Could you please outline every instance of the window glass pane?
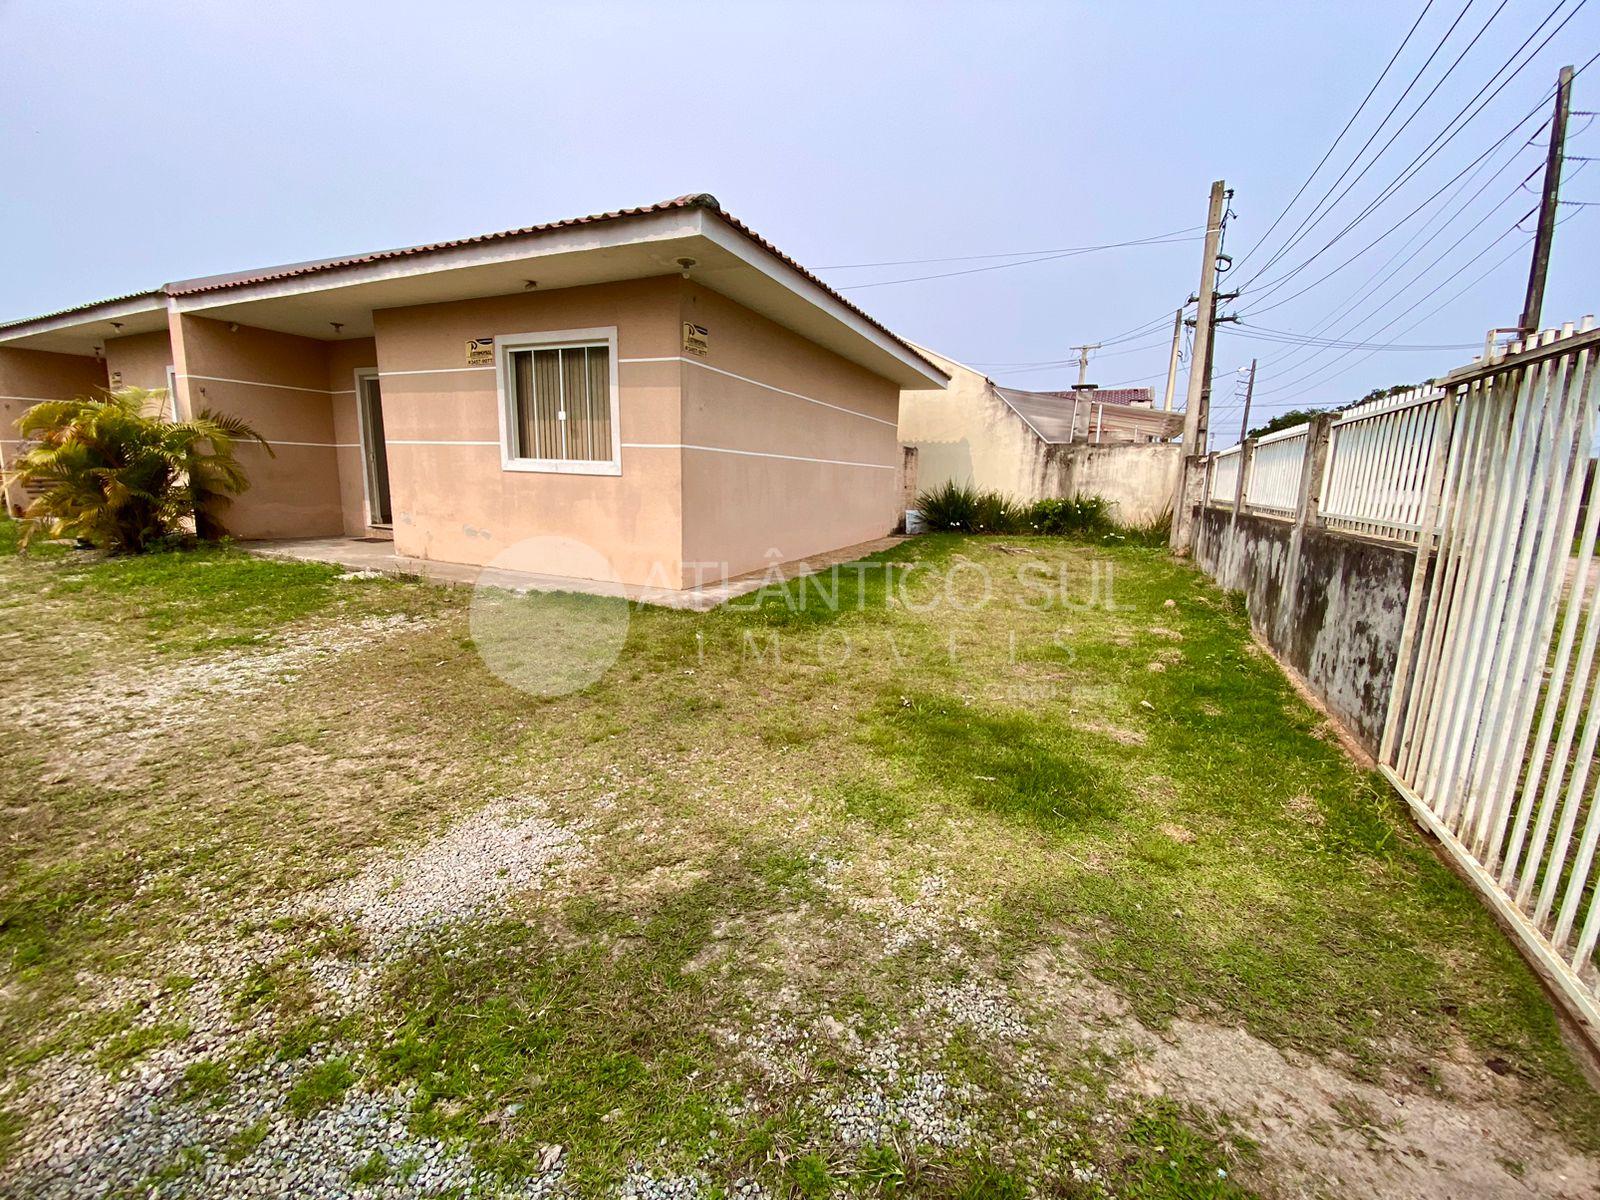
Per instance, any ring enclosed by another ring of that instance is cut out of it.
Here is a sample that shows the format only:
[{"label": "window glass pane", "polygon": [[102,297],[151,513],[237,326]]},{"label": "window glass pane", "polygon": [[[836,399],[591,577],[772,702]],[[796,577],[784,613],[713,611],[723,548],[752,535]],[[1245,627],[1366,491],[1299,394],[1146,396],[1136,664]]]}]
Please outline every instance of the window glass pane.
[{"label": "window glass pane", "polygon": [[542,350],[515,350],[508,355],[509,385],[512,391],[513,438],[516,457],[541,460],[609,461],[612,454],[609,347],[592,346]]},{"label": "window glass pane", "polygon": [[517,457],[528,458],[535,457],[533,437],[532,399],[533,395],[532,354],[526,351],[515,351],[510,355],[512,396],[513,402],[515,453]]},{"label": "window glass pane", "polygon": [[560,352],[555,350],[534,351],[534,392],[533,425],[535,433],[534,452],[530,457],[552,459],[561,457],[561,435],[558,414],[560,410],[561,392]]},{"label": "window glass pane", "polygon": [[609,355],[609,348],[605,346],[589,347],[585,353],[588,379],[589,421],[589,459],[604,461],[611,458],[612,450]]}]

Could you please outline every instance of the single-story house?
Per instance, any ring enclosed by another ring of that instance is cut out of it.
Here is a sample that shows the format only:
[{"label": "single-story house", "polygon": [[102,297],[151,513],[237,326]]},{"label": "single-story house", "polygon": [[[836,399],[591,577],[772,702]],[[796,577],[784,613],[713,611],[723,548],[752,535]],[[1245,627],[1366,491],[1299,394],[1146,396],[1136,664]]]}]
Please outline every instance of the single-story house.
[{"label": "single-story house", "polygon": [[483,565],[536,538],[541,558],[520,565],[549,574],[591,578],[595,550],[624,584],[680,589],[864,542],[891,532],[901,515],[900,398],[904,388],[942,389],[948,374],[722,209],[714,196],[696,193],[662,203],[447,242],[168,283],[154,290],[0,325],[0,435],[16,453],[14,419],[29,403],[122,385],[169,389],[178,415],[209,407],[247,418],[274,449],[240,448],[253,485],[227,513],[237,538],[390,537],[399,557]]},{"label": "single-story house", "polygon": [[907,388],[900,400],[900,441],[915,451],[915,489],[921,492],[952,482],[1026,501],[1093,493],[1114,504],[1117,518],[1129,523],[1153,522],[1171,507],[1181,464],[1182,446],[1172,440],[1182,433],[1183,414],[1154,409],[1148,389],[1077,389],[1069,391],[1027,391],[999,386],[980,372],[922,347],[917,349],[952,379],[945,388]]}]

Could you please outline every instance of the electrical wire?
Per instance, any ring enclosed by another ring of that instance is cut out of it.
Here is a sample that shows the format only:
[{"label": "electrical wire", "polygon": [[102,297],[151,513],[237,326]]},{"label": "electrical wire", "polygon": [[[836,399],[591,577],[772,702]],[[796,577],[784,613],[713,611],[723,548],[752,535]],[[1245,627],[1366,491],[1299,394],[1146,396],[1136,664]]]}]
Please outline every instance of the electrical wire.
[{"label": "electrical wire", "polygon": [[1198,237],[1163,235],[1155,237],[1074,249],[1015,261],[919,276],[877,281],[840,287],[839,291],[861,290],[907,283],[941,279],[1006,269],[1112,249],[1139,246],[1177,244],[1202,240]]},{"label": "electrical wire", "polygon": [[[1494,181],[1516,165],[1518,158],[1528,145],[1517,147],[1463,203],[1452,211],[1451,206],[1491,161],[1488,157],[1459,183],[1434,216],[1430,217],[1348,295],[1333,308],[1314,321],[1308,336],[1317,336],[1330,329],[1368,298],[1446,231],[1454,220],[1466,212]],[[1290,356],[1286,354],[1271,354],[1264,359],[1262,365],[1269,366]],[[1358,321],[1342,329],[1337,336],[1344,336],[1353,330]],[[1429,232],[1437,222],[1438,227]]]},{"label": "electrical wire", "polygon": [[[1355,351],[1347,350],[1338,355],[1331,361],[1301,376],[1274,387],[1262,389],[1262,395],[1275,395],[1318,377],[1329,368]],[[1410,305],[1403,309],[1377,330],[1372,332],[1379,332],[1392,326],[1438,293],[1456,282],[1453,276],[1442,281],[1436,286],[1420,296]],[[1497,245],[1506,238],[1520,232],[1514,224],[1491,242],[1485,251]],[[1496,263],[1490,270],[1497,269],[1500,264],[1510,259],[1510,254]],[[1420,323],[1421,319],[1406,328],[1414,328],[1416,324]],[[1527,242],[1518,242],[1518,248],[1527,244]],[[1460,288],[1459,291],[1465,291],[1473,284],[1469,284],[1466,288]],[[1318,383],[1325,382],[1326,378],[1318,379]],[[1367,357],[1379,351],[1373,350]],[[1303,394],[1308,388],[1297,394]],[[1357,361],[1366,361],[1365,358]],[[1479,280],[1473,280],[1474,284]]]},{"label": "electrical wire", "polygon": [[[1283,257],[1320,218],[1322,207],[1333,193],[1347,177],[1423,77],[1429,67],[1442,50],[1471,8],[1475,0],[1467,0],[1443,35],[1396,100],[1340,174],[1327,189],[1285,242],[1251,278],[1257,278]],[[1402,124],[1380,149],[1378,153],[1352,181],[1352,185],[1357,181],[1380,160],[1406,126]],[[1423,105],[1419,105],[1407,119],[1407,123],[1419,113]],[[1447,71],[1445,77],[1459,64],[1460,58]],[[1491,21],[1501,10],[1496,9]]]},{"label": "electrical wire", "polygon": [[[1418,154],[1406,168],[1335,235],[1308,258],[1278,278],[1263,286],[1256,298],[1265,298],[1313,262],[1397,193],[1480,115],[1487,107],[1538,55],[1588,1],[1579,0],[1576,5],[1520,65],[1516,66],[1487,96],[1482,95],[1516,59],[1567,0],[1560,0],[1556,7],[1524,41],[1423,151]],[[1420,205],[1391,226],[1367,247],[1375,245],[1407,222],[1446,189],[1542,110],[1554,89],[1545,92],[1536,106],[1499,139]],[[1574,78],[1600,57],[1597,52],[1575,73]],[[1248,290],[1263,273],[1259,271],[1239,289]]]},{"label": "electrical wire", "polygon": [[[1464,286],[1461,290],[1467,291],[1481,282],[1532,245],[1533,238],[1517,243],[1509,253],[1494,263],[1491,267]],[[1316,385],[1301,390],[1277,402],[1280,406],[1294,401],[1308,394],[1318,386],[1351,371],[1372,357],[1378,351],[1373,351],[1345,367],[1334,375],[1318,381]],[[1432,309],[1400,332],[1404,334],[1440,312],[1457,298],[1452,296],[1442,304]]]},{"label": "electrical wire", "polygon": [[1266,242],[1292,209],[1360,116],[1394,66],[1433,5],[1434,0],[1427,0],[1421,11],[1374,83],[1316,165],[1268,228],[1251,246],[1234,266],[1239,269]]},{"label": "electrical wire", "polygon": [[[1114,243],[1102,245],[1045,249],[1024,251],[895,260],[861,263],[837,264],[811,267],[815,271],[856,269],[908,265],[915,265],[1035,256],[1051,256],[1061,254],[1073,254],[1110,248],[1131,243]],[[1202,224],[1155,236],[1164,237],[1198,232],[1205,228]]]},{"label": "electrical wire", "polygon": [[[1517,197],[1519,189],[1513,187],[1509,193],[1491,208],[1424,267],[1396,289],[1395,294],[1375,307],[1362,314],[1339,331],[1338,338],[1347,338],[1360,326],[1374,319],[1390,305],[1405,298],[1441,263],[1505,207],[1508,202]],[[1448,228],[1448,224],[1436,231],[1435,235],[1420,245],[1389,273],[1368,287],[1368,295],[1394,277],[1405,265]],[[1298,366],[1307,365],[1325,353],[1326,349],[1314,349],[1307,355],[1301,355]],[[1510,234],[1513,230],[1508,230],[1489,243],[1491,247]],[[1296,352],[1290,352],[1285,358],[1294,359]],[[1487,247],[1474,257],[1480,257]],[[1311,337],[1323,331],[1319,328]]]}]

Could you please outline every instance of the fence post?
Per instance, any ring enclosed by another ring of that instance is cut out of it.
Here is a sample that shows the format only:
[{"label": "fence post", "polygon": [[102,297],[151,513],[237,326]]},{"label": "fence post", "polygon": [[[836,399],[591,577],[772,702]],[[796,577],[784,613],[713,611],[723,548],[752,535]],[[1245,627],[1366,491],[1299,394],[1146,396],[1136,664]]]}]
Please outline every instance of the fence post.
[{"label": "fence post", "polygon": [[1331,413],[1320,413],[1311,419],[1304,442],[1304,454],[1295,509],[1295,520],[1289,543],[1284,590],[1285,602],[1279,606],[1277,636],[1280,644],[1287,644],[1287,636],[1295,621],[1302,571],[1302,546],[1305,529],[1320,525],[1320,506],[1331,441],[1331,430],[1336,417]]},{"label": "fence post", "polygon": [[1220,572],[1228,587],[1240,586],[1234,578],[1239,552],[1238,522],[1245,503],[1248,482],[1257,443],[1256,438],[1247,438],[1241,445],[1239,456],[1233,506],[1229,524],[1225,566],[1225,570]]},{"label": "fence post", "polygon": [[1335,418],[1333,414],[1323,413],[1312,418],[1308,430],[1296,509],[1296,534],[1307,526],[1320,524],[1320,507],[1331,442],[1331,431]]}]

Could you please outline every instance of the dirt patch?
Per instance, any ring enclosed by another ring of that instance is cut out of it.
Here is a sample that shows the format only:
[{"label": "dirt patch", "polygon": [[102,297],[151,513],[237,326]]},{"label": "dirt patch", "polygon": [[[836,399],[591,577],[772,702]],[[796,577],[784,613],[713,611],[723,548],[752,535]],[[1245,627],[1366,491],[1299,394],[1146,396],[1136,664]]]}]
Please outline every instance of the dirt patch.
[{"label": "dirt patch", "polygon": [[1245,1031],[1181,1018],[1164,1031],[1152,1031],[1134,1019],[1120,995],[1060,954],[1040,953],[1029,958],[1024,975],[1037,1022],[1061,1044],[1091,1043],[1124,1059],[1117,1087],[1127,1094],[1169,1098],[1216,1115],[1259,1143],[1261,1164],[1243,1169],[1241,1182],[1276,1197],[1356,1196],[1397,1200],[1484,1200],[1524,1196],[1558,1200],[1591,1200],[1600,1193],[1600,1162],[1578,1155],[1522,1115],[1516,1083],[1477,1061],[1455,1060],[1434,1064],[1449,1086],[1445,1096],[1396,1078],[1377,1084],[1355,1079],[1330,1062],[1283,1051]]},{"label": "dirt patch", "polygon": [[1085,732],[1105,737],[1121,745],[1134,746],[1144,745],[1147,740],[1146,735],[1140,731],[1098,722],[1081,722],[1076,727]]}]

